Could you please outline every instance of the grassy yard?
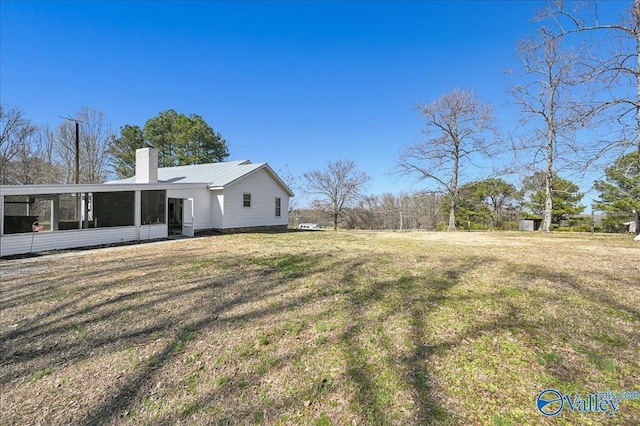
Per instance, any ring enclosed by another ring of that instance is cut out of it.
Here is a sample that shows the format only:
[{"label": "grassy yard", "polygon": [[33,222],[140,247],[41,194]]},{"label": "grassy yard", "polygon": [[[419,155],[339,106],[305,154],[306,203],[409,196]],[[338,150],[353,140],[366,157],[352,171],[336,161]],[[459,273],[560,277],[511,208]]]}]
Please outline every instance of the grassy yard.
[{"label": "grassy yard", "polygon": [[2,338],[0,380],[1,424],[167,424],[267,424],[342,425],[397,424],[505,425],[640,424],[640,400],[622,401],[615,415],[573,412],[566,407],[556,418],[544,418],[535,407],[538,393],[550,387],[565,393],[640,391],[640,244],[627,237],[582,234],[295,232],[290,233],[229,235],[1,262],[0,331]]}]

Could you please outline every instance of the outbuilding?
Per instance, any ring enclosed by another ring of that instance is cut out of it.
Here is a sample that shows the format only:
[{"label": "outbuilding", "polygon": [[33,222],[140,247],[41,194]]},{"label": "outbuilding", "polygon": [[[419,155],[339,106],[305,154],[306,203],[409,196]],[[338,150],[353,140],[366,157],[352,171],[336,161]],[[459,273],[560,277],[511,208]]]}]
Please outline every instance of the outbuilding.
[{"label": "outbuilding", "polygon": [[144,148],[136,152],[136,176],[131,178],[93,185],[28,185],[0,186],[0,256],[130,241],[164,238],[172,234],[192,236],[199,231],[212,229],[226,231],[269,229],[283,229],[287,227],[289,198],[295,195],[266,163],[252,163],[247,160],[163,168],[158,168],[158,152],[151,148]]},{"label": "outbuilding", "polygon": [[634,234],[636,234],[636,221],[631,221],[621,224],[626,227],[625,228],[626,232]]},{"label": "outbuilding", "polygon": [[540,229],[542,223],[542,219],[520,219],[519,224],[519,230],[522,231],[536,231]]}]

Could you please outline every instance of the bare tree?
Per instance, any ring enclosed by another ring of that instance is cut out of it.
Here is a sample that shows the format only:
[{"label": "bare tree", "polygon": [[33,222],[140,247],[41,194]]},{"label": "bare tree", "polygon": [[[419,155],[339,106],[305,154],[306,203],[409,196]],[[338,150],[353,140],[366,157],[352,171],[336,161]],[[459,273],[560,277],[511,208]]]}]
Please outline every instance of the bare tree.
[{"label": "bare tree", "polygon": [[586,113],[580,109],[582,103],[573,100],[571,88],[577,84],[579,79],[574,69],[575,55],[560,49],[560,39],[549,36],[543,28],[539,38],[520,42],[516,48],[522,63],[522,72],[520,76],[520,83],[511,88],[510,92],[521,110],[522,118],[521,122],[523,131],[526,136],[520,139],[518,149],[533,152],[532,163],[539,164],[541,155],[544,166],[545,188],[545,202],[541,231],[550,231],[552,220],[554,182],[557,169],[561,167],[575,166],[579,164],[579,150],[575,143],[575,131],[583,121]]},{"label": "bare tree", "polygon": [[438,221],[442,221],[440,210],[440,199],[436,193],[430,192],[423,192],[411,194],[402,192],[398,194],[386,193],[379,195],[372,194],[361,198],[356,207],[350,209],[345,226],[350,229],[380,229],[409,230],[436,229]]},{"label": "bare tree", "polygon": [[351,209],[346,221],[345,227],[348,229],[379,229],[381,228],[379,216],[380,212],[379,197],[375,195],[361,197],[357,205]]},{"label": "bare tree", "polygon": [[406,146],[400,154],[396,166],[399,173],[414,176],[421,180],[434,181],[438,189],[449,196],[449,217],[448,230],[455,230],[456,226],[455,216],[458,199],[458,192],[463,176],[462,172],[474,167],[489,156],[490,148],[498,141],[490,136],[494,135],[492,108],[477,99],[473,92],[456,89],[452,92],[444,95],[429,104],[417,105],[421,116],[426,122],[425,130],[426,140],[413,145]]},{"label": "bare tree", "polygon": [[[80,149],[80,183],[103,183],[108,177],[108,146],[113,134],[110,123],[106,119],[104,113],[98,111],[94,108],[83,107],[81,111],[77,113],[75,119],[80,123],[80,137],[79,141]],[[60,161],[65,178],[65,182],[70,183],[74,182],[75,170],[75,124],[71,121],[63,121],[55,131],[56,147],[56,153]]]},{"label": "bare tree", "polygon": [[338,225],[344,218],[345,209],[358,201],[362,195],[362,191],[370,178],[366,173],[358,171],[355,162],[348,160],[340,160],[335,162],[328,161],[326,169],[306,172],[303,175],[306,181],[307,187],[306,191],[320,197],[313,201],[312,207],[322,211],[331,216],[334,224],[334,229],[337,229]]},{"label": "bare tree", "polygon": [[31,137],[35,133],[37,129],[24,115],[23,111],[17,108],[0,105],[0,183],[4,184],[13,183],[9,181],[9,164],[19,152],[29,145]]},{"label": "bare tree", "polygon": [[[302,191],[300,183],[300,176],[293,175],[288,169],[278,169],[278,175],[289,189],[295,194],[299,195]],[[289,225],[295,227],[297,226],[296,219],[297,216],[296,211],[298,209],[299,201],[300,197],[294,197],[289,198],[288,209]],[[285,167],[289,167],[286,164]]]},{"label": "bare tree", "polygon": [[617,157],[632,147],[640,153],[640,0],[629,1],[629,6],[617,22],[603,22],[599,8],[601,2],[597,0],[579,1],[552,0],[548,2],[547,7],[538,14],[539,20],[553,20],[554,26],[542,28],[549,37],[574,42],[587,42],[590,47],[588,54],[582,55],[581,61],[585,66],[585,74],[592,85],[588,90],[598,94],[597,101],[592,106],[592,114],[600,117],[597,123],[605,132],[605,137],[601,139],[599,149],[591,155],[595,160],[611,152]]},{"label": "bare tree", "polygon": [[53,139],[48,128],[40,128],[30,137],[28,142],[21,145],[16,154],[13,160],[8,166],[9,180],[14,184],[46,184],[63,183],[63,177],[61,169],[56,164],[53,155]]},{"label": "bare tree", "polygon": [[[300,177],[292,174],[291,172],[286,169],[278,169],[278,175],[291,191],[295,194],[301,192]],[[298,204],[298,199],[294,198],[289,199],[289,209],[288,213],[291,214],[297,208]],[[289,167],[286,164],[285,167]]]}]

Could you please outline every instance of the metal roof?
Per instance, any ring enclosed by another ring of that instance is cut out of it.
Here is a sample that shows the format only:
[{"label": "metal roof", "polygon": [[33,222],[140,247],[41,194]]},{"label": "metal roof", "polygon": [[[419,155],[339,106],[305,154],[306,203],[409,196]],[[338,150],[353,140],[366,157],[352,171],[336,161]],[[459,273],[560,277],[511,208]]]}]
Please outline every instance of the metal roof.
[{"label": "metal roof", "polygon": [[[175,183],[203,183],[209,185],[218,186],[222,187],[255,170],[263,166],[266,163],[253,164],[247,160],[202,164],[170,167],[158,168],[158,182]],[[135,177],[107,182],[110,183],[135,183]]]},{"label": "metal roof", "polygon": [[[245,176],[263,168],[288,192],[290,196],[294,195],[292,191],[287,186],[266,163],[252,163],[247,160],[191,165],[160,168],[158,168],[158,183],[200,183],[205,184],[210,188],[223,188],[230,185]],[[135,183],[135,177],[107,182],[109,184]]]}]

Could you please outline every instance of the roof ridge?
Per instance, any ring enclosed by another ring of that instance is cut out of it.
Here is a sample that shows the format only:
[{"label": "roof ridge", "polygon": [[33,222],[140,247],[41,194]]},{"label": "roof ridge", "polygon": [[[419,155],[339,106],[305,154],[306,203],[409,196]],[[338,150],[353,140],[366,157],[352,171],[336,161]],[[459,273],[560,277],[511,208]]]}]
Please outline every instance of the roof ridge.
[{"label": "roof ridge", "polygon": [[191,164],[185,165],[172,166],[162,167],[158,167],[159,171],[161,169],[172,169],[189,167],[202,166],[225,165],[229,165],[235,163],[237,163],[237,165],[244,165],[247,161],[249,165],[254,163],[250,163],[249,160],[230,160],[232,161],[227,161],[208,163]]},{"label": "roof ridge", "polygon": [[[197,164],[158,168],[158,182],[167,183],[203,183],[216,186],[216,187],[229,185],[241,178],[245,176],[253,173],[268,166],[268,163],[253,163],[249,160],[235,160],[222,162]],[[134,177],[118,181],[131,183],[135,182],[135,175]]]}]

